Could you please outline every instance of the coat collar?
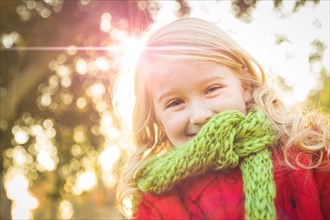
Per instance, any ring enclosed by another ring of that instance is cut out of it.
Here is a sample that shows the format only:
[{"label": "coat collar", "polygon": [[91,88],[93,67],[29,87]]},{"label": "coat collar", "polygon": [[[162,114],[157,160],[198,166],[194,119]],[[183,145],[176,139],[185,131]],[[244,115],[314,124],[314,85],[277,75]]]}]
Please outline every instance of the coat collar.
[{"label": "coat collar", "polygon": [[240,169],[238,167],[233,170],[227,171],[229,170],[221,171],[208,171],[207,173],[200,175],[188,178],[184,180],[179,184],[178,183],[178,188],[187,196],[193,201],[195,201],[203,192],[208,186],[210,184],[214,181],[217,181],[219,176],[223,176],[224,174],[224,177],[228,183],[232,182],[236,182],[239,177],[240,173]]}]

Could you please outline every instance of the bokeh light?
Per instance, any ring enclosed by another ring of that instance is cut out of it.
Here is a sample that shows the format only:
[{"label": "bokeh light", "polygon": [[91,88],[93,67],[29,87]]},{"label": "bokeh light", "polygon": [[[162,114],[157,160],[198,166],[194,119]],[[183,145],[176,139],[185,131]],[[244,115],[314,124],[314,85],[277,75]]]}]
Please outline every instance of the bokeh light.
[{"label": "bokeh light", "polygon": [[77,195],[79,195],[85,191],[90,191],[94,189],[97,185],[97,180],[96,175],[94,171],[89,170],[82,173],[78,174],[76,183],[74,187],[73,188],[73,192]]},{"label": "bokeh light", "polygon": [[9,34],[1,34],[1,41],[2,45],[6,48],[10,48],[13,47],[14,44],[19,41],[20,37],[18,33],[15,31],[14,31]]},{"label": "bokeh light", "polygon": [[101,31],[105,32],[109,32],[111,28],[111,23],[112,17],[110,13],[104,13],[101,17],[100,27]]},{"label": "bokeh light", "polygon": [[13,219],[28,219],[32,218],[33,214],[32,215],[32,210],[38,207],[38,202],[36,198],[32,196],[28,189],[29,187],[29,183],[28,178],[23,175],[18,173],[13,172],[11,173],[7,173],[7,175],[5,179],[5,186],[8,197],[9,198],[13,201],[12,206],[12,215]]},{"label": "bokeh light", "polygon": [[76,65],[76,70],[79,74],[84,75],[88,72],[88,65],[86,61],[87,60],[85,60],[81,58],[77,60]]},{"label": "bokeh light", "polygon": [[[20,129],[15,132],[14,133],[14,137],[17,144],[25,144],[29,139],[29,135],[25,128],[22,128]],[[15,128],[14,126],[13,129]]]},{"label": "bokeh light", "polygon": [[60,219],[71,219],[74,213],[74,209],[72,204],[71,202],[67,200],[62,200],[64,201],[61,201],[59,208],[59,213]]},{"label": "bokeh light", "polygon": [[109,146],[100,154],[98,159],[102,169],[104,170],[102,171],[108,172],[112,170],[113,165],[117,162],[121,155],[120,154],[120,150],[115,146]]},{"label": "bokeh light", "polygon": [[128,198],[126,198],[125,200],[124,198],[123,204],[124,202],[123,206],[124,204],[126,215],[129,216],[133,216],[132,209],[132,200]]}]

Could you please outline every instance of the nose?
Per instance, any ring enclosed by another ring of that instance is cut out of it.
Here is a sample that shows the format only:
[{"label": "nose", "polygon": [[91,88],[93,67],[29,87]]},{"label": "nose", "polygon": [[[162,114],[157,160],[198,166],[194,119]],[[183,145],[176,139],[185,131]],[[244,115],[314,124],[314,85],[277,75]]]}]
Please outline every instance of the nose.
[{"label": "nose", "polygon": [[196,106],[192,111],[192,113],[190,117],[190,123],[195,124],[203,124],[207,122],[212,116],[213,115],[213,111],[200,105],[198,106]]}]

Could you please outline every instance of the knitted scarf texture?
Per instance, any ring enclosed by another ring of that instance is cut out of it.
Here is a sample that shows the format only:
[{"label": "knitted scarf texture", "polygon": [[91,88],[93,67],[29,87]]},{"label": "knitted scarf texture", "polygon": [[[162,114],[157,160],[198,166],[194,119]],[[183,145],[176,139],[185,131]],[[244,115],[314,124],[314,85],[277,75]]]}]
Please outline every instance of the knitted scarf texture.
[{"label": "knitted scarf texture", "polygon": [[227,110],[213,117],[208,123],[204,125],[195,138],[184,144],[160,156],[156,156],[148,159],[138,171],[135,176],[135,180],[140,190],[144,192],[155,193],[159,194],[168,191],[176,184],[188,177],[202,174],[211,169],[216,170],[222,170],[239,166],[241,170],[243,179],[243,189],[245,197],[245,219],[276,219],[276,212],[274,203],[275,195],[275,185],[273,175],[270,147],[274,144],[277,138],[275,133],[272,129],[269,121],[263,112],[258,110],[252,111],[245,116],[241,112],[234,110]]}]

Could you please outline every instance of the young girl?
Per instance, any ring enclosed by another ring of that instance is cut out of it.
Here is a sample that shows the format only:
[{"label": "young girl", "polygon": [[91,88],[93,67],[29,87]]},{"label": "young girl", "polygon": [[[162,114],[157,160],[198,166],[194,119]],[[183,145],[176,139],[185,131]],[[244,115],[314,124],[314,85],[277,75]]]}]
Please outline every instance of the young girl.
[{"label": "young girl", "polygon": [[137,149],[125,168],[118,189],[118,199],[121,210],[125,211],[124,200],[128,198],[133,202],[133,218],[142,219],[324,219],[330,219],[330,168],[329,157],[330,151],[329,118],[313,112],[305,112],[285,107],[267,83],[264,71],[257,61],[220,29],[211,23],[195,18],[186,18],[175,21],[161,28],[150,36],[136,66],[135,85],[135,102],[133,114],[133,124],[134,140]]}]

